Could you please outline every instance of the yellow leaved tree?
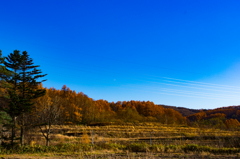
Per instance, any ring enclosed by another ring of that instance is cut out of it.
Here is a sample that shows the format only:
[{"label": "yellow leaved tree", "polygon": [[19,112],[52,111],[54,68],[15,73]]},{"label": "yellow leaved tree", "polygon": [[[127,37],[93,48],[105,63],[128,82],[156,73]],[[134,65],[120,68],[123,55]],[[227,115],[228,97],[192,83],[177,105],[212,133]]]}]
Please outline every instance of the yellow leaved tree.
[{"label": "yellow leaved tree", "polygon": [[45,88],[46,90],[46,95],[37,99],[35,102],[35,104],[31,112],[31,117],[32,115],[31,121],[34,127],[38,126],[43,136],[45,137],[46,141],[46,146],[49,146],[51,130],[52,126],[56,124],[61,124],[63,113],[63,107],[62,105],[60,96],[58,91],[52,88],[49,89]]}]

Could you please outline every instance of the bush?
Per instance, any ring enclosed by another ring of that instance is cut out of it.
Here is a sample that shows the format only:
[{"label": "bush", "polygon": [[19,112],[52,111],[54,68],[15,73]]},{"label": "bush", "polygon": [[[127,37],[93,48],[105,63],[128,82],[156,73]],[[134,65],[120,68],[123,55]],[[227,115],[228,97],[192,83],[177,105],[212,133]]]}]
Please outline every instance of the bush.
[{"label": "bush", "polygon": [[134,152],[148,152],[149,150],[149,146],[145,143],[133,143],[126,146],[127,151],[128,150]]},{"label": "bush", "polygon": [[88,135],[86,131],[84,131],[82,136],[81,139],[81,143],[84,144],[89,144],[90,142],[89,136]]},{"label": "bush", "polygon": [[190,152],[188,151],[194,152],[198,150],[198,145],[194,144],[189,144],[182,147],[182,149],[183,149],[185,153]]}]

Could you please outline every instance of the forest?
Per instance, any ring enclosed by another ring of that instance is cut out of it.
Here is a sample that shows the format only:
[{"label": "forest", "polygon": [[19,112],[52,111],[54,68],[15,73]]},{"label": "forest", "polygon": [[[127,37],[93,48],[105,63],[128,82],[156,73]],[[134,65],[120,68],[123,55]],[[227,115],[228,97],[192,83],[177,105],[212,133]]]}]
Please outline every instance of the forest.
[{"label": "forest", "polygon": [[185,115],[191,111],[183,108],[180,109],[186,112],[179,112],[180,108],[173,109],[163,105],[158,105],[150,101],[125,101],[111,102],[102,99],[98,100],[94,100],[82,92],[76,92],[65,85],[60,89],[50,88],[44,88],[43,84],[47,75],[42,73],[38,65],[34,65],[33,60],[26,51],[21,52],[16,49],[6,57],[2,57],[2,53],[0,51],[0,107],[1,141],[1,146],[7,150],[12,149],[16,146],[20,146],[30,145],[29,132],[39,132],[45,140],[45,145],[49,147],[54,135],[54,131],[58,125],[65,126],[82,125],[96,127],[116,125],[122,125],[133,124],[140,125],[144,123],[152,123],[173,126],[177,126],[199,128],[212,128],[224,130],[234,130],[238,131],[240,124],[240,106],[223,107],[211,110],[193,110],[191,115]]}]

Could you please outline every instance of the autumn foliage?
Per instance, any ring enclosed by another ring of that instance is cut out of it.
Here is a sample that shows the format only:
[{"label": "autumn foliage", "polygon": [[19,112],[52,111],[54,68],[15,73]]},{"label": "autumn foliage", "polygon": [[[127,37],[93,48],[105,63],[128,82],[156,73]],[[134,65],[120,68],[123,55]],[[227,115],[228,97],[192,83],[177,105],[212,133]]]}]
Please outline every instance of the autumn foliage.
[{"label": "autumn foliage", "polygon": [[236,119],[229,119],[225,121],[225,124],[228,129],[231,128],[236,128],[240,126],[240,124],[238,120]]},{"label": "autumn foliage", "polygon": [[[60,91],[54,88],[45,88],[46,92],[46,95],[37,99],[36,99],[33,111],[30,113],[33,115],[38,118],[35,118],[32,120],[39,120],[43,123],[46,123],[50,121],[54,124],[55,123],[68,124],[88,124],[96,122],[138,122],[151,121],[164,123],[169,124],[182,124],[186,123],[186,119],[177,111],[157,105],[152,102],[148,101],[127,101],[109,102],[105,100],[94,100],[90,98],[82,92],[77,93],[64,85]],[[42,85],[39,85],[40,88],[43,88]]]},{"label": "autumn foliage", "polygon": [[202,111],[199,112],[188,116],[186,117],[187,119],[190,123],[197,122],[205,125],[216,126],[219,128],[223,128],[224,127],[229,129],[230,128],[235,128],[240,127],[239,121],[240,119],[240,107],[238,106],[231,106],[229,107],[223,107],[210,110]]},{"label": "autumn foliage", "polygon": [[196,113],[192,115],[188,116],[188,119],[192,121],[198,121],[202,119],[207,117],[206,113],[202,111],[197,113]]}]

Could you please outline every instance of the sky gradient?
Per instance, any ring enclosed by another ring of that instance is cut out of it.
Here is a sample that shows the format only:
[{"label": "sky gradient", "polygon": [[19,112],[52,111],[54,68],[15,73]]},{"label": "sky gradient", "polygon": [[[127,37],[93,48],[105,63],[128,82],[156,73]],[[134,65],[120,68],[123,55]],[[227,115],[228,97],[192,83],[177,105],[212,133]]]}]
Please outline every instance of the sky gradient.
[{"label": "sky gradient", "polygon": [[0,48],[5,57],[14,50],[27,51],[43,72],[48,74],[46,77],[47,81],[43,83],[44,87],[53,87],[60,89],[64,84],[77,92],[83,92],[95,100],[102,99],[112,102],[128,100],[152,101],[156,104],[162,104],[199,109],[209,109],[218,107],[236,105],[240,105],[240,77],[239,73],[240,67],[240,1],[210,0],[196,0],[142,1],[138,0],[128,1],[123,0],[119,1],[112,0],[92,1],[79,0],[63,1],[44,0],[40,1],[24,0],[20,1],[13,0],[9,1],[0,1]]}]

